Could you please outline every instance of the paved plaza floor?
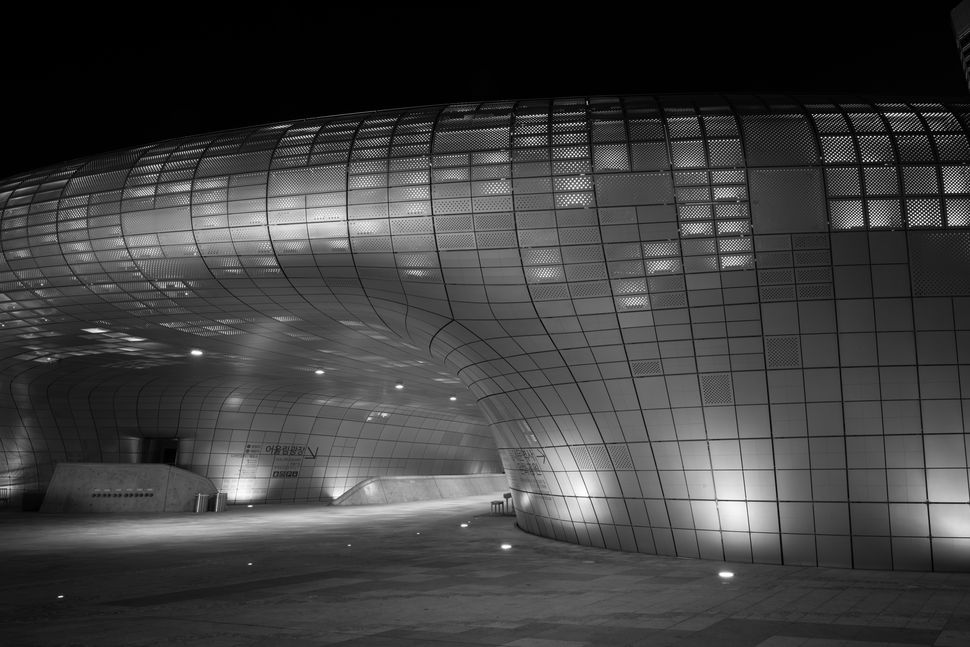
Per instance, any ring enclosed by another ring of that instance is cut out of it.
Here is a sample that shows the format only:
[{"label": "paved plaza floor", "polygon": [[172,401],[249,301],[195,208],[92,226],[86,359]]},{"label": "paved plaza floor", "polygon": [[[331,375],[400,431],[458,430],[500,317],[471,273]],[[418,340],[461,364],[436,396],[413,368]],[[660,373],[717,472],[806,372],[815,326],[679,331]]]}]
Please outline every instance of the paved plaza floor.
[{"label": "paved plaza floor", "polygon": [[[723,563],[623,553],[564,544],[518,531],[511,516],[490,516],[489,502],[495,495],[441,501],[354,507],[311,505],[233,506],[225,513],[142,515],[78,515],[7,512],[0,514],[0,646],[126,646],[175,645],[296,647],[313,645],[577,647],[591,645],[823,647],[928,645],[962,647],[970,646],[970,574],[883,572]],[[736,575],[726,580],[717,574],[726,568]]]}]

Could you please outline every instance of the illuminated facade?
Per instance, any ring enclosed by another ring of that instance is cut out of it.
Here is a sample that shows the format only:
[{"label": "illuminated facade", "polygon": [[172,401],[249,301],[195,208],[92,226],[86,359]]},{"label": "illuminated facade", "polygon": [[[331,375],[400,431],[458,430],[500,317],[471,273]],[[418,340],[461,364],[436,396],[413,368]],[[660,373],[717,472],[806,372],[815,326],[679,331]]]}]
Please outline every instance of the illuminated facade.
[{"label": "illuminated facade", "polygon": [[179,464],[210,477],[236,501],[326,500],[370,475],[507,472],[520,527],[547,537],[623,550],[725,560],[885,569],[970,569],[970,517],[966,423],[970,393],[970,154],[967,105],[741,97],[610,97],[455,105],[323,118],[182,139],[82,160],[9,179],[0,186],[2,269],[2,460],[8,493],[41,490],[55,461],[122,461],[156,439],[179,437]]}]

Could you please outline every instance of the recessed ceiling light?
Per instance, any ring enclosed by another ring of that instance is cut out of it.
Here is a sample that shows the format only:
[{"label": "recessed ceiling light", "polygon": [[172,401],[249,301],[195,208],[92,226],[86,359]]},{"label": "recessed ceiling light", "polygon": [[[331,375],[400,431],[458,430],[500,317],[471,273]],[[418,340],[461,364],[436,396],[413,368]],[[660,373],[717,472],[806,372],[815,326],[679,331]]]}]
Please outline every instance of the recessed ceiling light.
[{"label": "recessed ceiling light", "polygon": [[196,356],[201,356],[204,354],[202,350],[198,349],[192,349],[190,352],[191,355]]},{"label": "recessed ceiling light", "polygon": [[450,396],[449,400],[452,401],[456,401],[457,399],[457,397],[453,395],[454,396]]},{"label": "recessed ceiling light", "polygon": [[399,383],[396,383],[394,388],[398,390],[402,390],[404,387],[403,383],[397,382]]},{"label": "recessed ceiling light", "polygon": [[314,371],[316,375],[322,375],[326,372],[325,371],[321,369],[317,369]]},{"label": "recessed ceiling light", "polygon": [[500,545],[501,549],[505,550],[509,550],[512,548],[511,544],[510,544],[505,543]]},{"label": "recessed ceiling light", "polygon": [[108,332],[108,330],[103,328],[95,327],[91,328],[87,328],[81,329],[85,332],[96,334],[104,333]]},{"label": "recessed ceiling light", "polygon": [[145,338],[137,337],[126,337],[122,340],[130,343],[141,342],[146,340]]},{"label": "recessed ceiling light", "polygon": [[734,573],[730,571],[721,571],[718,573],[719,577],[726,579],[729,579],[734,577]]}]

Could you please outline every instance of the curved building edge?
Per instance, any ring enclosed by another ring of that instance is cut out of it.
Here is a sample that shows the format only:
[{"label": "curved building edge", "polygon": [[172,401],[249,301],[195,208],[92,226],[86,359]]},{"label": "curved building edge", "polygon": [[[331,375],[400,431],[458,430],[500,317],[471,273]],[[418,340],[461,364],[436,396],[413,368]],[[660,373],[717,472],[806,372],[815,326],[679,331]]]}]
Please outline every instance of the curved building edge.
[{"label": "curved building edge", "polygon": [[[22,391],[11,389],[3,455],[28,463],[63,446],[106,442],[105,412],[95,407],[54,429],[24,420],[56,408],[58,389],[30,387],[55,382],[71,390],[70,375],[38,360],[49,359],[106,385],[140,368],[89,366],[78,344],[52,342],[76,322],[104,322],[170,347],[217,336],[219,380],[251,380],[254,365],[274,380],[325,341],[350,344],[330,389],[356,389],[368,379],[358,364],[368,340],[400,338],[384,359],[435,361],[467,386],[489,425],[512,489],[520,527],[550,538],[623,550],[733,561],[920,570],[970,570],[970,532],[965,389],[970,320],[970,154],[967,105],[932,102],[807,102],[785,98],[733,97],[726,103],[682,97],[581,98],[455,105],[316,119],[164,142],[15,178],[0,187],[4,344],[6,375],[29,375]],[[207,470],[215,442],[243,443],[254,433],[286,433],[283,419],[266,419],[243,430],[228,424],[199,451]],[[404,463],[425,430],[404,426],[398,434]],[[435,420],[434,389],[419,393],[413,407]],[[468,461],[487,464],[491,444],[477,440]],[[371,426],[348,432],[366,454]],[[158,359],[158,377],[183,361]],[[25,339],[39,339],[33,352],[14,353]],[[391,402],[382,394],[372,413]]]}]

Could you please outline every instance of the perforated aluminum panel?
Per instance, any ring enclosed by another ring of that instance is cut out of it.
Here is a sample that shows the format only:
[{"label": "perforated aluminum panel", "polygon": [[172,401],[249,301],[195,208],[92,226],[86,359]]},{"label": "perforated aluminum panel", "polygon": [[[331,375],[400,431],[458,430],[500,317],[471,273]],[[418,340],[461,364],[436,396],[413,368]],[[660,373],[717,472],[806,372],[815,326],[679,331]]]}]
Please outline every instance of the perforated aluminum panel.
[{"label": "perforated aluminum panel", "polygon": [[910,232],[908,236],[914,296],[970,296],[970,232]]},{"label": "perforated aluminum panel", "polygon": [[10,501],[43,487],[57,461],[125,460],[130,437],[180,437],[180,464],[211,478],[236,502],[326,500],[370,475],[507,472],[520,528],[557,539],[617,549],[722,560],[879,568],[970,570],[964,364],[970,332],[968,106],[933,103],[881,103],[644,96],[462,104],[309,120],[163,142],[0,181],[0,364],[10,384],[0,397],[0,473]]}]

